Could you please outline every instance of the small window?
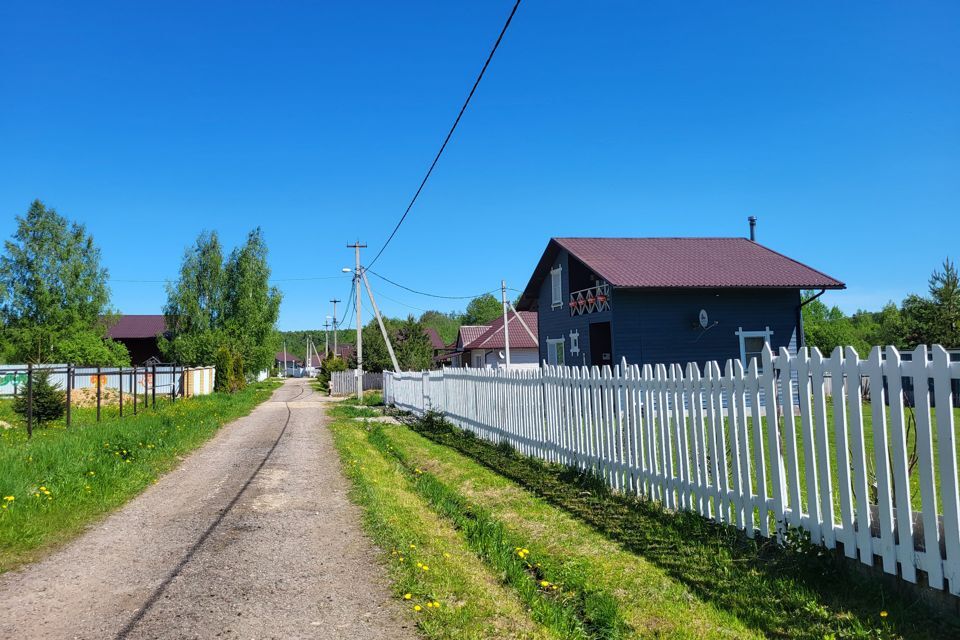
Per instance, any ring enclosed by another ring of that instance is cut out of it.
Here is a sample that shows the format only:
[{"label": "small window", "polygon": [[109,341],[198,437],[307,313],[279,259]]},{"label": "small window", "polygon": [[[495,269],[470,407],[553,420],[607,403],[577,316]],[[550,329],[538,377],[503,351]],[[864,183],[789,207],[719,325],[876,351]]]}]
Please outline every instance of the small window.
[{"label": "small window", "polygon": [[764,346],[770,344],[770,337],[773,333],[768,326],[765,330],[759,331],[745,331],[741,328],[735,333],[739,336],[740,346],[741,360],[745,368],[749,368],[751,361],[757,360],[757,370],[762,372],[762,353]]},{"label": "small window", "polygon": [[551,301],[552,308],[563,308],[562,293],[562,280],[561,276],[562,272],[562,268],[559,266],[551,270],[552,297]]},{"label": "small window", "polygon": [[565,364],[565,342],[563,338],[555,339],[551,339],[547,338],[547,360],[548,364],[562,366]]}]

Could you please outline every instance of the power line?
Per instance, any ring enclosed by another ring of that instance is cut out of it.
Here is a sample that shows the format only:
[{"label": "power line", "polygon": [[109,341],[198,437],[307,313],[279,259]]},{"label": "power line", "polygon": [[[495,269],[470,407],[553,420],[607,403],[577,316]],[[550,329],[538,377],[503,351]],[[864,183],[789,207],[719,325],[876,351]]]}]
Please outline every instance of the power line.
[{"label": "power line", "polygon": [[[302,281],[328,280],[348,278],[353,276],[341,275],[336,276],[318,276],[291,278],[286,278],[270,279],[269,282],[273,283]],[[149,284],[153,283],[160,284],[173,283],[175,280],[159,280],[137,279],[128,279],[110,278],[110,282]]]},{"label": "power line", "polygon": [[478,76],[446,137],[414,195],[403,214],[384,244],[368,266],[374,265],[392,240],[409,213],[433,171],[459,123],[496,51],[500,44],[520,4],[520,0],[516,1]]},{"label": "power line", "polygon": [[421,295],[434,298],[455,300],[472,299],[485,295],[494,293],[500,289],[493,290],[474,295],[456,296],[440,295],[413,289],[389,279],[367,268],[366,272],[371,274],[393,285],[415,294]]}]

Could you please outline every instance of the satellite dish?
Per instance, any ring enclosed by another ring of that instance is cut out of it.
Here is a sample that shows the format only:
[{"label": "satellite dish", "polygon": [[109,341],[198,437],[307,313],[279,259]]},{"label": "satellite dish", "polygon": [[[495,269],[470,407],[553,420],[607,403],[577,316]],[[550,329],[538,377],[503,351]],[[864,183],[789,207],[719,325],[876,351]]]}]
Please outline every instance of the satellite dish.
[{"label": "satellite dish", "polygon": [[499,359],[504,360],[505,360],[505,355],[504,351],[501,351],[498,353]]},{"label": "satellite dish", "polygon": [[709,323],[709,319],[707,311],[704,309],[699,310],[699,323],[702,328],[706,329]]}]

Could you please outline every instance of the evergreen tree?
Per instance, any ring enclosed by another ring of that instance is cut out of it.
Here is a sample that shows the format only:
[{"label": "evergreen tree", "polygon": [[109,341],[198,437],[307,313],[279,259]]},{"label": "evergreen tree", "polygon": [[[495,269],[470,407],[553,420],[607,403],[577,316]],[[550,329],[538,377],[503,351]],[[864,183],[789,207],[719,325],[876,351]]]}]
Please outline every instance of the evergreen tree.
[{"label": "evergreen tree", "polygon": [[65,414],[65,392],[51,383],[49,378],[50,374],[47,369],[37,369],[33,371],[32,392],[28,394],[26,388],[14,401],[13,409],[26,420],[31,404],[28,397],[32,396],[32,418],[39,427],[46,422],[58,419]]}]

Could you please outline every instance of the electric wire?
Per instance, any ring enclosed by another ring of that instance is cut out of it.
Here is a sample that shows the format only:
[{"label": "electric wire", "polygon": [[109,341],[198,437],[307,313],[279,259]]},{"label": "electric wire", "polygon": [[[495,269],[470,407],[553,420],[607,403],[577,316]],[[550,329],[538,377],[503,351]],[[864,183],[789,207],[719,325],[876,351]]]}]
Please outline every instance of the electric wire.
[{"label": "electric wire", "polygon": [[405,285],[396,282],[366,267],[365,271],[395,286],[416,294],[434,298],[456,300],[469,299],[473,299],[484,295],[496,293],[500,289],[495,289],[474,295],[452,296],[435,294],[427,292],[416,290]]},{"label": "electric wire", "polygon": [[517,0],[512,9],[483,66],[446,137],[409,204],[388,238],[368,266],[373,266],[390,243],[403,223],[426,184],[459,123],[483,77],[509,26],[519,6],[521,0]]}]

